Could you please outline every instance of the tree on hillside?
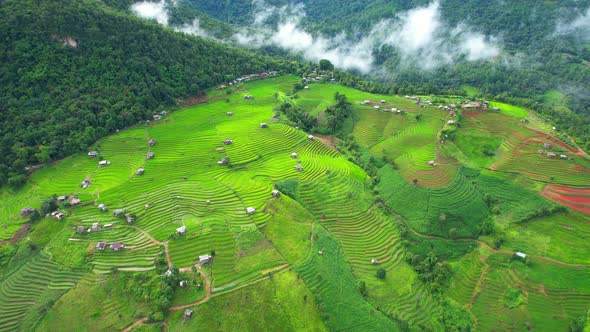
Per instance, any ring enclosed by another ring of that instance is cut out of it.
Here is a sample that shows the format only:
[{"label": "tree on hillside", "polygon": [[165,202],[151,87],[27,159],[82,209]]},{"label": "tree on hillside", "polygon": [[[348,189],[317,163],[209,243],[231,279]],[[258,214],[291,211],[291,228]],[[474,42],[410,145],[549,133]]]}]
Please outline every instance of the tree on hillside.
[{"label": "tree on hillside", "polygon": [[319,69],[325,71],[330,71],[334,70],[334,66],[329,60],[325,59],[321,59],[319,63]]}]

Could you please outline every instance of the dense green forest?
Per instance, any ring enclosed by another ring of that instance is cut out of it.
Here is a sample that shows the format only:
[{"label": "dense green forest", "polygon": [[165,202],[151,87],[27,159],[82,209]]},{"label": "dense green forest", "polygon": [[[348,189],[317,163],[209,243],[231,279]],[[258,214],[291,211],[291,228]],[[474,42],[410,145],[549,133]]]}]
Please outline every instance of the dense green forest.
[{"label": "dense green forest", "polygon": [[111,1],[110,7],[93,0],[79,1],[69,0],[60,2],[14,1],[2,1],[0,13],[4,19],[0,23],[0,60],[0,84],[3,88],[0,97],[0,185],[9,184],[17,186],[25,180],[25,167],[54,160],[84,149],[107,134],[149,118],[153,113],[175,104],[178,98],[198,95],[205,89],[240,75],[268,70],[285,70],[286,62],[224,45],[213,41],[171,31],[112,8],[123,7],[122,2]]}]

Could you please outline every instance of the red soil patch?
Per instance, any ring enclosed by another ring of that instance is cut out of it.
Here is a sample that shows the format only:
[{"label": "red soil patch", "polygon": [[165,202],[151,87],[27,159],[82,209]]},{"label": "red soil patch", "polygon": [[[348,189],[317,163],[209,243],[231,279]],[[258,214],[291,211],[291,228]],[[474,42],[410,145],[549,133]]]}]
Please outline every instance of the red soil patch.
[{"label": "red soil patch", "polygon": [[552,201],[563,205],[574,210],[590,215],[590,188],[576,188],[561,186],[547,185],[541,192],[542,196]]},{"label": "red soil patch", "polygon": [[468,117],[474,117],[487,111],[484,109],[480,109],[482,110],[474,110],[462,111],[461,115]]},{"label": "red soil patch", "polygon": [[316,133],[315,137],[331,149],[335,151],[337,151],[336,147],[337,141],[337,140],[335,137],[326,135],[317,135]]}]

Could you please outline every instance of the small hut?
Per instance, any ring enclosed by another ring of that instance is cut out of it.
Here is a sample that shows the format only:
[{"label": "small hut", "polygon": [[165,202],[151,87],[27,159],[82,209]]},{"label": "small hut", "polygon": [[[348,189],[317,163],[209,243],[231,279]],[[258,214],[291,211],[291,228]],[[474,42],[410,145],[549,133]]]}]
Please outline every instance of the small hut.
[{"label": "small hut", "polygon": [[134,216],[130,214],[126,214],[125,217],[126,222],[129,224],[130,224],[134,223],[136,219],[135,216]]},{"label": "small hut", "polygon": [[431,160],[426,163],[431,166],[436,166],[436,164],[434,160]]},{"label": "small hut", "polygon": [[251,95],[246,95],[242,98],[246,100],[251,100],[255,98]]},{"label": "small hut", "polygon": [[99,224],[100,223],[97,222],[93,223],[91,227],[91,231],[99,231],[100,229]]},{"label": "small hut", "polygon": [[124,245],[120,242],[115,242],[110,245],[110,249],[114,251],[119,251],[123,249],[124,247]]},{"label": "small hut", "polygon": [[71,196],[69,201],[70,205],[75,206],[75,205],[79,205],[81,202],[81,201],[78,197],[74,196]]},{"label": "small hut", "polygon": [[229,163],[229,159],[227,157],[223,157],[223,158],[220,159],[222,160],[217,161],[217,164],[220,165],[227,165]]},{"label": "small hut", "polygon": [[144,174],[144,170],[143,168],[139,168],[136,172],[136,175],[142,175]]},{"label": "small hut", "polygon": [[210,255],[202,255],[200,256],[199,257],[199,262],[202,266],[203,265],[210,263],[212,259],[212,256]]},{"label": "small hut", "polygon": [[552,152],[548,152],[547,155],[547,157],[554,158],[552,157],[556,157],[556,154]]},{"label": "small hut", "polygon": [[148,146],[152,146],[156,145],[156,140],[152,139],[150,139],[148,143],[150,145]]},{"label": "small hut", "polygon": [[298,158],[298,154],[295,152],[294,151],[291,155],[291,158]]},{"label": "small hut", "polygon": [[560,154],[559,157],[559,158],[564,159],[568,159],[568,156],[564,154]]},{"label": "small hut", "polygon": [[385,104],[386,102],[386,100],[380,100],[381,105],[382,104]]},{"label": "small hut", "polygon": [[303,167],[302,166],[298,164],[298,165],[295,166],[295,169],[298,171],[303,171]]},{"label": "small hut", "polygon": [[254,209],[256,208],[251,207],[247,207],[246,210],[246,212],[250,215],[254,214],[256,210]]},{"label": "small hut", "polygon": [[98,205],[98,208],[99,210],[105,212],[103,211],[107,211],[107,209],[108,209],[106,205],[101,203],[101,204]]},{"label": "small hut", "polygon": [[449,120],[448,122],[447,120],[447,125],[455,125],[455,121],[453,120]]},{"label": "small hut", "polygon": [[182,318],[185,319],[190,319],[192,316],[193,312],[194,311],[190,309],[186,309],[183,314]]},{"label": "small hut", "polygon": [[126,210],[124,209],[116,209],[115,211],[114,209],[113,216],[117,217],[115,216],[121,216],[119,215],[125,214]]},{"label": "small hut", "polygon": [[146,159],[153,159],[154,157],[154,153],[150,151],[150,153],[149,151],[146,155]]},{"label": "small hut", "polygon": [[33,208],[29,207],[26,207],[20,210],[20,216],[21,218],[25,218],[31,215],[35,210]]},{"label": "small hut", "polygon": [[76,229],[77,233],[82,233],[86,231],[86,227],[84,226],[77,226]]},{"label": "small hut", "polygon": [[280,194],[279,190],[275,190],[277,189],[273,190],[272,191],[271,193],[272,197],[276,198],[280,196]]},{"label": "small hut", "polygon": [[266,123],[260,123],[260,128],[268,128],[268,124]]},{"label": "small hut", "polygon": [[51,213],[51,216],[56,220],[61,221],[65,215],[61,212],[57,211],[55,211]]},{"label": "small hut", "polygon": [[376,259],[371,259],[371,264],[375,265],[379,264],[379,261]]},{"label": "small hut", "polygon": [[103,160],[99,162],[99,166],[101,167],[105,167],[111,164],[111,162],[106,160]]},{"label": "small hut", "polygon": [[234,113],[230,111],[225,113],[227,114],[225,115],[229,116],[232,116]]},{"label": "small hut", "polygon": [[233,143],[233,139],[225,139],[223,142],[224,145],[229,145]]},{"label": "small hut", "polygon": [[95,247],[97,249],[101,251],[105,249],[107,245],[107,243],[105,242],[98,242]]},{"label": "small hut", "polygon": [[551,144],[546,142],[544,142],[543,145],[544,148],[547,149],[551,147]]},{"label": "small hut", "polygon": [[312,135],[308,135],[308,140],[313,140],[316,138]]},{"label": "small hut", "polygon": [[99,156],[99,152],[95,151],[90,151],[89,153],[88,151],[88,156],[91,157],[97,157]]},{"label": "small hut", "polygon": [[176,233],[180,235],[185,235],[186,231],[186,226],[184,225],[176,229]]}]

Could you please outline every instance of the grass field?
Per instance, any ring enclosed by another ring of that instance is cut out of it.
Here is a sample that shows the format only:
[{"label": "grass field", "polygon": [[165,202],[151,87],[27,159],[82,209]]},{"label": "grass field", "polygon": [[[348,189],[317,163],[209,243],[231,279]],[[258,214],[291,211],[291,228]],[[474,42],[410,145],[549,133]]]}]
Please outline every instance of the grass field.
[{"label": "grass field", "polygon": [[[112,164],[99,168],[98,160],[79,154],[40,169],[19,192],[0,189],[1,242],[20,228],[19,210],[26,206],[37,208],[51,195],[78,195],[81,206],[60,208],[67,215],[61,222],[47,216],[33,225],[11,256],[0,257],[0,330],[66,330],[73,325],[80,331],[119,330],[146,316],[150,305],[115,294],[118,275],[159,276],[164,268],[155,261],[169,259],[173,266],[183,268],[183,278],[204,283],[199,274],[188,273],[202,255],[215,253],[213,262],[206,268],[212,292],[194,287],[177,288],[169,306],[180,306],[200,301],[191,320],[180,319],[184,310],[172,310],[165,318],[171,331],[213,330],[374,331],[442,331],[450,328],[447,299],[473,317],[475,330],[521,330],[527,327],[565,331],[570,321],[589,307],[587,239],[590,233],[587,211],[590,162],[556,136],[528,110],[494,102],[501,112],[465,112],[453,140],[440,135],[450,117],[436,106],[418,107],[413,100],[397,96],[373,95],[335,84],[312,84],[289,99],[311,114],[321,117],[336,92],[346,94],[354,112],[342,130],[343,139],[352,137],[372,170],[356,165],[340,146],[338,151],[273,117],[273,107],[290,93],[298,77],[286,76],[244,84],[228,95],[219,90],[212,91],[207,102],[171,112],[161,120],[138,125],[101,140],[93,148]],[[453,266],[449,284],[437,296],[410,261],[414,255],[425,257],[431,252]],[[569,158],[548,158],[538,152],[544,142],[552,142],[549,150]],[[98,242],[125,244],[121,251],[94,249]],[[132,224],[112,213],[119,208],[136,217]],[[527,253],[531,264],[509,258],[516,250]],[[137,325],[132,331],[154,331],[162,325]],[[556,211],[558,203],[580,212]],[[84,178],[92,181],[86,190],[79,186]],[[495,227],[484,234],[481,227],[491,224]],[[99,211],[97,204],[106,204],[109,211]],[[270,194],[275,188],[282,190],[277,198]],[[176,234],[181,225],[186,227],[185,235]],[[405,111],[398,114],[383,110],[393,108]],[[135,173],[139,167],[146,171],[142,176]],[[229,163],[217,164],[225,156]]]}]

